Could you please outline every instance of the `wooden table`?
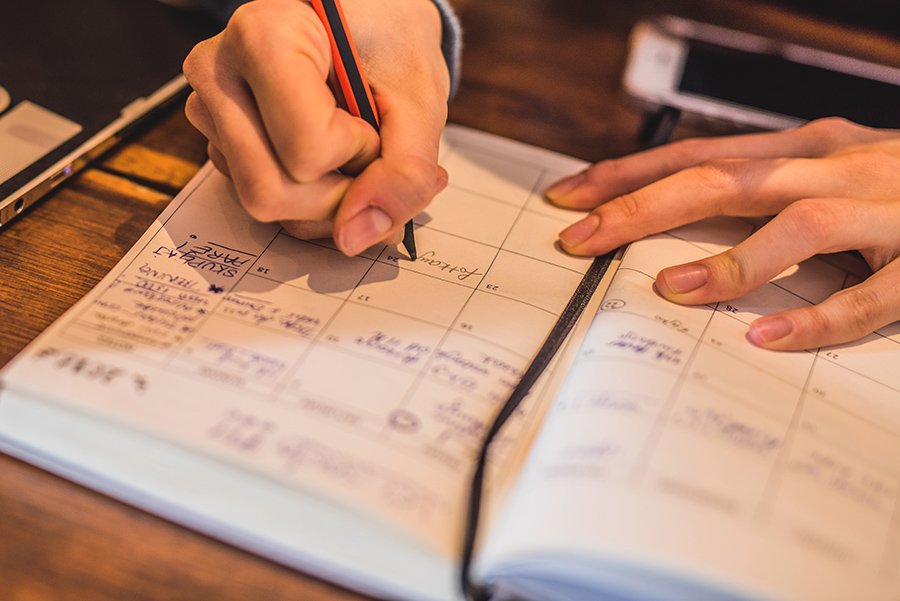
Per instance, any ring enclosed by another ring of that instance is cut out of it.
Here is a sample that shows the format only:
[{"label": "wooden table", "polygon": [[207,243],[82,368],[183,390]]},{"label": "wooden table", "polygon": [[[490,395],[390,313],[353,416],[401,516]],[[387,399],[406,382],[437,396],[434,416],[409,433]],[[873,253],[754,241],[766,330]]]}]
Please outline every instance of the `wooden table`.
[{"label": "wooden table", "polygon": [[[635,151],[642,115],[621,96],[620,81],[628,31],[637,19],[661,11],[695,17],[896,64],[900,63],[900,37],[810,17],[800,12],[751,1],[677,0],[457,0],[455,4],[467,32],[463,80],[451,109],[450,120],[594,161]],[[0,455],[0,599],[15,601],[244,600],[317,600],[360,599],[358,595],[251,555],[112,500],[6,456]],[[86,292],[116,263],[205,160],[205,142],[176,107],[57,190],[26,216],[0,232],[0,366],[6,362]],[[680,127],[675,137],[709,133]]]}]

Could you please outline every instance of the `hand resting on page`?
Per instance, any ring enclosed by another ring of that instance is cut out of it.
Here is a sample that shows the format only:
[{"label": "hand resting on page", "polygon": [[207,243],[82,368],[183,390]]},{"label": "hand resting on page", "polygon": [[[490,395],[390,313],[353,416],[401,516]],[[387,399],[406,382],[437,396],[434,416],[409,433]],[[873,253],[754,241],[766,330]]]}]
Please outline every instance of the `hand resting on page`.
[{"label": "hand resting on page", "polygon": [[750,325],[747,338],[756,345],[774,350],[798,350],[853,341],[900,318],[900,131],[869,129],[838,118],[827,118],[787,131],[679,141],[622,158],[603,161],[555,184],[547,192],[547,198],[559,206],[591,210],[584,218],[560,232],[560,243],[569,253],[594,256],[645,236],[711,216],[774,216],[767,224],[735,248],[706,259],[664,269],[657,275],[656,286],[665,299],[684,304],[704,304],[738,297],[762,285],[792,265],[815,254],[859,250],[874,274],[858,285],[840,291],[818,305],[786,311],[759,318]]}]

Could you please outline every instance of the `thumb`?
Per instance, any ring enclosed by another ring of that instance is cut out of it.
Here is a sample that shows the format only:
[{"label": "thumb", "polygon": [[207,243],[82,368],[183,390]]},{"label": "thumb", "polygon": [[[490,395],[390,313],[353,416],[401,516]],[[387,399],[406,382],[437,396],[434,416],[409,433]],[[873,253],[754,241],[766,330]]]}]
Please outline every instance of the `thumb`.
[{"label": "thumb", "polygon": [[386,240],[389,236],[426,207],[437,193],[447,185],[447,172],[437,164],[441,133],[447,117],[446,97],[439,100],[437,94],[428,104],[419,96],[411,94],[376,98],[381,115],[381,156],[364,169],[349,187],[335,216],[335,241],[339,249],[347,255],[355,255],[376,243]]}]

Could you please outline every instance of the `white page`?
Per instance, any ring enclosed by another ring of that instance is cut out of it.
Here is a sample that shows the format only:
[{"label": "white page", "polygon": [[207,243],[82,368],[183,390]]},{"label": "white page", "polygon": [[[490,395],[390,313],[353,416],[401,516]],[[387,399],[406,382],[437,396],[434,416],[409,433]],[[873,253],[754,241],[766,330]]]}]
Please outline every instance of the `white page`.
[{"label": "white page", "polygon": [[631,599],[781,599],[816,601],[900,599],[900,506],[900,328],[896,323],[858,342],[811,352],[781,353],[758,349],[745,340],[746,327],[756,316],[820,301],[856,278],[819,258],[812,258],[747,296],[712,306],[684,307],[663,300],[653,291],[652,283],[661,268],[721,251],[749,234],[751,226],[736,220],[713,220],[636,242],[629,248],[559,395],[550,410],[504,514],[481,560],[480,573],[541,579],[557,568],[570,583],[603,582],[606,591]]},{"label": "white page", "polygon": [[[591,261],[568,256],[553,245],[558,231],[572,221],[572,214],[545,204],[540,191],[560,176],[582,167],[581,161],[460,128],[447,127],[440,160],[450,173],[450,185],[415,222],[419,260],[409,261],[400,249],[378,246],[349,259],[325,241],[302,242],[283,233],[278,225],[256,223],[242,210],[228,181],[208,164],[107,278],[3,372],[4,385],[21,398],[41,398],[171,441],[173,445],[245,467],[401,525],[453,559],[457,556],[471,465],[487,425],[556,320]],[[536,419],[523,409],[504,431],[495,460],[515,456],[517,436]]]}]

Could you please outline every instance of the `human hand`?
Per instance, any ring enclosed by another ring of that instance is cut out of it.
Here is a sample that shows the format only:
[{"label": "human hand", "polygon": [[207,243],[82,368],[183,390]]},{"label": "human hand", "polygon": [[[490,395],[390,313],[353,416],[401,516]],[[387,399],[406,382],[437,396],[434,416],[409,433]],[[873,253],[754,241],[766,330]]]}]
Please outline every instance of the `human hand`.
[{"label": "human hand", "polygon": [[900,131],[871,129],[830,117],[788,131],[706,139],[683,140],[622,158],[604,161],[561,181],[547,191],[547,198],[559,206],[592,210],[585,218],[560,232],[560,242],[568,252],[579,255],[600,255],[628,242],[710,216],[775,216],[767,224],[734,248],[713,257],[661,270],[656,279],[657,290],[667,299],[683,304],[702,304],[736,298],[764,284],[790,266],[815,254],[858,249],[874,273],[858,285],[839,291],[818,305],[785,311],[757,319],[749,326],[748,337],[753,344],[775,350],[798,350],[849,342],[900,318]]},{"label": "human hand", "polygon": [[442,30],[438,10],[430,0],[343,0],[342,5],[380,114],[380,135],[365,122],[338,107],[329,81],[332,59],[327,33],[310,4],[297,0],[255,0],[239,7],[222,33],[197,45],[184,62],[184,73],[194,90],[186,104],[187,119],[209,140],[209,156],[217,168],[232,179],[242,204],[259,221],[280,221],[291,234],[307,239],[332,235],[340,251],[353,256],[376,242],[400,243],[405,222],[424,208],[447,183],[447,174],[437,163],[438,143],[447,115],[449,73],[440,48]]}]

